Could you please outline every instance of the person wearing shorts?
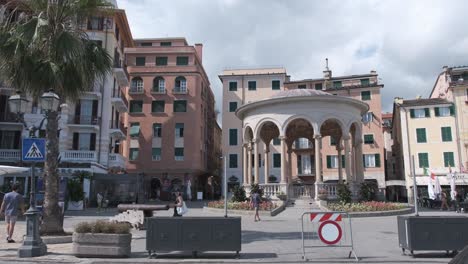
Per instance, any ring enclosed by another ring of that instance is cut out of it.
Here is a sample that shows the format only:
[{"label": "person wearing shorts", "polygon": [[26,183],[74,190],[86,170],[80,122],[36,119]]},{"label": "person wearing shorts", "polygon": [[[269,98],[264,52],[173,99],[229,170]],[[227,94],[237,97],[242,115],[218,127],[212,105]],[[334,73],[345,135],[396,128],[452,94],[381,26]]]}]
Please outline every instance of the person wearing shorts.
[{"label": "person wearing shorts", "polygon": [[24,209],[23,198],[21,194],[17,193],[18,188],[18,184],[13,184],[11,192],[5,194],[3,201],[1,205],[0,212],[5,214],[5,220],[7,228],[7,235],[6,239],[8,243],[16,243],[12,238],[17,218],[19,214],[19,208],[21,208],[21,212],[24,213]]}]

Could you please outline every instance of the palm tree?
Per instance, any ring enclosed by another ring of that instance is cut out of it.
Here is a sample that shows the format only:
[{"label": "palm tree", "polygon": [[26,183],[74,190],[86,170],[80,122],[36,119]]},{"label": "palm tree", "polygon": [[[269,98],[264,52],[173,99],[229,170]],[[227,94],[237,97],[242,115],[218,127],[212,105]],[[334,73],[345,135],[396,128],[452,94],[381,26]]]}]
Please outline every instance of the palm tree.
[{"label": "palm tree", "polygon": [[[89,90],[94,84],[110,72],[112,68],[111,57],[104,48],[88,38],[83,26],[87,18],[93,15],[112,12],[110,4],[103,0],[15,0],[7,3],[0,21],[0,73],[2,78],[18,90],[25,92],[34,98],[38,98],[43,93],[51,89],[58,94],[63,102],[76,100],[82,92]],[[47,150],[44,168],[45,191],[43,217],[41,232],[45,234],[63,233],[63,216],[58,205],[59,185],[59,179],[57,170],[59,153],[58,134],[58,119],[60,109],[46,113],[47,124],[46,128]]]}]

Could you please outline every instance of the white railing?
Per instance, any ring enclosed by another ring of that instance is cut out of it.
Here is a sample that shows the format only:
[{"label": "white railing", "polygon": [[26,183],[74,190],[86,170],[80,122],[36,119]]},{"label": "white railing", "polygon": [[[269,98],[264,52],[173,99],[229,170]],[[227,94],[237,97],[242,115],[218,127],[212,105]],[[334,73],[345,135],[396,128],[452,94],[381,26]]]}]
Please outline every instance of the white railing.
[{"label": "white railing", "polygon": [[19,160],[21,159],[21,155],[20,150],[14,149],[0,149],[0,160],[9,160],[14,161]]},{"label": "white railing", "polygon": [[290,185],[289,190],[288,196],[291,198],[314,198],[315,196],[315,185],[313,184],[309,184],[311,185]]},{"label": "white railing", "polygon": [[97,155],[96,151],[73,150],[68,150],[70,151],[63,151],[61,155],[62,161],[77,162],[97,162]]},{"label": "white railing", "polygon": [[277,198],[277,195],[281,193],[286,194],[287,192],[287,184],[273,183],[270,183],[266,184],[259,184],[260,188],[262,188],[265,196],[268,197],[273,198]]},{"label": "white railing", "polygon": [[327,191],[327,198],[330,199],[336,199],[338,198],[337,194],[337,190],[338,184],[336,183],[318,183],[318,190],[319,190],[323,189]]},{"label": "white railing", "polygon": [[125,168],[125,161],[124,157],[120,154],[114,153],[110,153],[109,156],[109,167],[116,167]]}]

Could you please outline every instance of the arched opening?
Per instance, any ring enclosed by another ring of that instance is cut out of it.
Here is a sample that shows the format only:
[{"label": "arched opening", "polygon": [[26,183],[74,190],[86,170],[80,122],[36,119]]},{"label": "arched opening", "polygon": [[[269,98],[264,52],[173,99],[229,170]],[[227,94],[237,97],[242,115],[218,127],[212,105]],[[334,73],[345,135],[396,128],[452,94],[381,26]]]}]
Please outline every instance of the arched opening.
[{"label": "arched opening", "polygon": [[143,91],[143,87],[144,87],[143,83],[143,79],[140,77],[133,77],[131,83],[130,92],[138,93],[142,93]]},{"label": "arched opening", "polygon": [[152,92],[159,93],[165,93],[165,81],[163,77],[158,76],[153,79],[153,83]]},{"label": "arched opening", "polygon": [[181,76],[180,76],[175,79],[175,81],[174,92],[179,93],[186,93],[187,91],[187,82],[185,77]]}]

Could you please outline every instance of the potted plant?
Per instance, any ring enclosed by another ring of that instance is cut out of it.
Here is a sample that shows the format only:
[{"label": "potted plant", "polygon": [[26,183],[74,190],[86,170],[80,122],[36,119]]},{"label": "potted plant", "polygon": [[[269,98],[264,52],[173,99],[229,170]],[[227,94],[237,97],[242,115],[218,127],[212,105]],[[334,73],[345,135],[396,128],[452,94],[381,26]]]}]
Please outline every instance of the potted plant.
[{"label": "potted plant", "polygon": [[326,200],[328,196],[328,191],[325,189],[322,188],[318,190],[318,199],[321,200]]},{"label": "potted plant", "polygon": [[68,193],[68,206],[67,210],[75,211],[79,210],[83,210],[83,205],[84,195],[83,186],[79,178],[73,178],[68,181],[67,185]]},{"label": "potted plant", "polygon": [[77,225],[73,234],[73,254],[77,257],[103,257],[107,258],[114,257],[129,257],[131,253],[131,245],[132,235],[130,232],[130,226],[125,223],[116,223],[100,220],[102,221],[90,222],[82,222]]}]

